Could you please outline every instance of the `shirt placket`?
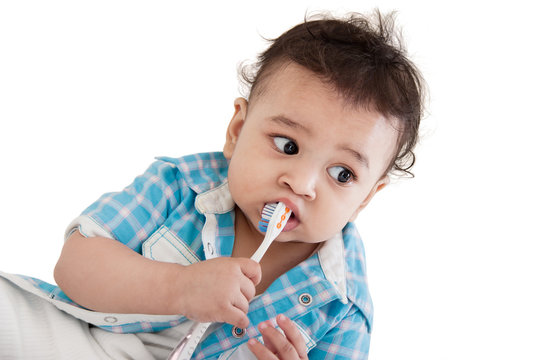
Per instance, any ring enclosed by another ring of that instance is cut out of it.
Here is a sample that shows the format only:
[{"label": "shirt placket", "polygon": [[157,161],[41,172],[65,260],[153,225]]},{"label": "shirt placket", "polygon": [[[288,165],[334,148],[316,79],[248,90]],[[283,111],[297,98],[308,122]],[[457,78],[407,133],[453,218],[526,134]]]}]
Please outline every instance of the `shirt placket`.
[{"label": "shirt placket", "polygon": [[[304,280],[305,286],[294,288],[267,291],[259,297],[252,301],[248,315],[250,319],[250,326],[245,329],[240,329],[228,324],[224,324],[208,335],[203,344],[203,348],[200,349],[199,357],[203,358],[217,356],[220,352],[227,351],[241,345],[246,342],[251,338],[256,338],[261,337],[256,327],[260,322],[269,320],[277,327],[276,318],[278,314],[283,313],[294,321],[312,312],[316,313],[320,308],[332,301],[339,300],[339,295],[330,282],[321,278],[313,283],[306,277]],[[312,343],[308,344],[310,349],[315,345],[314,340],[309,338]],[[301,273],[300,268],[294,271]]]},{"label": "shirt placket", "polygon": [[205,258],[208,260],[218,257],[218,252],[216,248],[217,219],[216,215],[211,213],[204,213],[206,220],[201,233],[202,241],[205,254]]}]

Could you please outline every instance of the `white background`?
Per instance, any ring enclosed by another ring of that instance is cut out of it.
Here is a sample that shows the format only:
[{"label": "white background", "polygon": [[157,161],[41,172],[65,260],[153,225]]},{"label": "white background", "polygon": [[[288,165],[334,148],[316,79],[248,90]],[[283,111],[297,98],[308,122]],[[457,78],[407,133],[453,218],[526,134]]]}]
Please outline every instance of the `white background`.
[{"label": "white background", "polygon": [[369,281],[376,309],[370,359],[540,359],[539,231],[538,144],[539,63],[537,13],[523,1],[490,2],[380,1],[271,1],[186,2],[158,1],[4,1],[0,3],[0,269],[53,281],[52,270],[61,248],[65,226],[102,193],[123,188],[158,155],[179,156],[200,151],[220,150],[235,97],[239,96],[236,69],[240,61],[253,59],[266,45],[261,36],[274,37],[303,20],[305,12],[329,9],[340,15],[348,11],[397,10],[410,55],[423,72],[430,88],[429,110],[423,125],[414,180],[400,180],[378,195],[357,221],[366,245]]}]

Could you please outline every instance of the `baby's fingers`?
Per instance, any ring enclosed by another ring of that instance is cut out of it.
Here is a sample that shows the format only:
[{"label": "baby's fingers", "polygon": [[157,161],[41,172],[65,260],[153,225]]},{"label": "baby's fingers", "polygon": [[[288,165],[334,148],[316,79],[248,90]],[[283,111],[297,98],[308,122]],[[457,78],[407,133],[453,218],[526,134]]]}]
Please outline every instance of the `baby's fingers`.
[{"label": "baby's fingers", "polygon": [[262,344],[258,341],[255,339],[250,339],[248,342],[248,347],[258,360],[278,360],[278,357]]},{"label": "baby's fingers", "polygon": [[266,322],[264,322],[259,325],[259,329],[263,337],[264,342],[264,346],[267,351],[263,351],[257,344],[253,344],[250,347],[256,356],[260,359],[275,359],[276,357],[270,356],[275,354],[280,359],[307,359],[307,350],[301,334],[294,324],[289,319],[282,315],[278,316],[278,324],[285,334],[283,334]]},{"label": "baby's fingers", "polygon": [[288,340],[294,347],[300,359],[308,359],[307,354],[307,348],[304,339],[296,325],[292,322],[289,318],[282,314],[277,316],[277,323],[284,333]]},{"label": "baby's fingers", "polygon": [[245,313],[241,310],[238,308],[233,306],[233,307],[223,315],[223,321],[232,325],[243,329],[248,327],[249,325],[249,319]]}]

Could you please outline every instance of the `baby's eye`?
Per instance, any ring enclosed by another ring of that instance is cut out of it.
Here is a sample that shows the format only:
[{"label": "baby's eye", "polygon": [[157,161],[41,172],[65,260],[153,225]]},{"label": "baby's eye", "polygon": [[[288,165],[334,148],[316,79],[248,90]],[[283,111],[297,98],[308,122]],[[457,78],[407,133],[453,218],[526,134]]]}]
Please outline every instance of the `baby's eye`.
[{"label": "baby's eye", "polygon": [[273,140],[276,147],[282,152],[289,155],[293,155],[298,153],[298,147],[294,141],[288,138],[276,136]]},{"label": "baby's eye", "polygon": [[348,183],[352,180],[354,179],[354,174],[348,169],[341,166],[335,166],[328,169],[328,171],[329,175],[340,183]]}]

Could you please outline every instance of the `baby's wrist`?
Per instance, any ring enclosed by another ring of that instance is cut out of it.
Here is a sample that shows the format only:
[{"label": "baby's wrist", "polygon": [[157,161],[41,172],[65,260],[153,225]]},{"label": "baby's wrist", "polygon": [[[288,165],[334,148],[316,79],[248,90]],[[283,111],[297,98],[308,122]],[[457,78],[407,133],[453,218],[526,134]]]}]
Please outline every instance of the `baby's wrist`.
[{"label": "baby's wrist", "polygon": [[166,303],[165,307],[168,314],[179,314],[184,315],[185,313],[181,295],[189,288],[186,282],[188,276],[185,276],[186,266],[175,264],[167,264],[163,281],[160,281],[165,291],[165,295]]}]

